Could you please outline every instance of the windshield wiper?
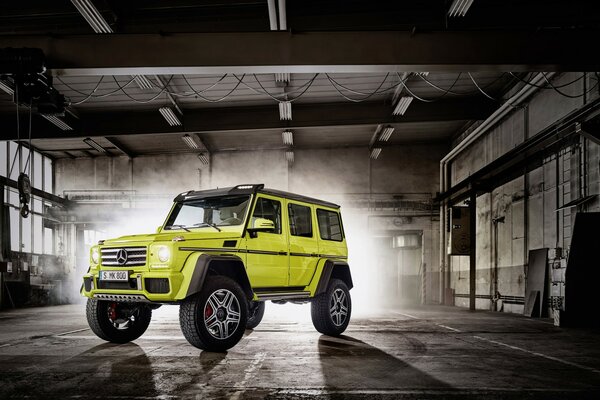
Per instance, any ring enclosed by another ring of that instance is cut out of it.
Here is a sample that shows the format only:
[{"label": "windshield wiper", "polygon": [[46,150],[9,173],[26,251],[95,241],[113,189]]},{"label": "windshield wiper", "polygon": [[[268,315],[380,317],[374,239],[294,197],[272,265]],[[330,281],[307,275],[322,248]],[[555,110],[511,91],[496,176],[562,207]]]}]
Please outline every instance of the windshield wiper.
[{"label": "windshield wiper", "polygon": [[184,230],[188,232],[191,232],[186,226],[182,225],[168,225],[170,226],[166,226],[165,229],[179,228]]},{"label": "windshield wiper", "polygon": [[220,232],[223,231],[214,223],[203,222],[199,223],[193,224],[193,226],[198,227],[205,226],[209,226],[215,228],[216,230]]}]

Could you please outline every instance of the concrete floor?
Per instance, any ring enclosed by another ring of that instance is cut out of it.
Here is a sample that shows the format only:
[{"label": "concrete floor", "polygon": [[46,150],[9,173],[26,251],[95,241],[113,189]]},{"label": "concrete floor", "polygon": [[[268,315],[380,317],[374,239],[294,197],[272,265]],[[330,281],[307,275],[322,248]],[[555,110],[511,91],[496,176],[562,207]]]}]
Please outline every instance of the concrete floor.
[{"label": "concrete floor", "polygon": [[520,316],[482,312],[473,313],[457,308],[430,307],[404,310],[370,318],[354,317],[344,337],[334,338],[318,335],[308,320],[308,306],[277,306],[269,304],[264,322],[226,354],[202,352],[187,344],[180,332],[176,307],[163,307],[155,312],[153,321],[145,335],[134,343],[117,345],[106,343],[95,337],[87,327],[83,306],[77,305],[13,310],[0,313],[0,398],[100,398],[104,399],[239,398],[291,398],[412,399],[425,398],[444,399],[499,398],[522,399],[565,399],[600,398],[600,332],[556,328],[549,321],[530,320]]}]

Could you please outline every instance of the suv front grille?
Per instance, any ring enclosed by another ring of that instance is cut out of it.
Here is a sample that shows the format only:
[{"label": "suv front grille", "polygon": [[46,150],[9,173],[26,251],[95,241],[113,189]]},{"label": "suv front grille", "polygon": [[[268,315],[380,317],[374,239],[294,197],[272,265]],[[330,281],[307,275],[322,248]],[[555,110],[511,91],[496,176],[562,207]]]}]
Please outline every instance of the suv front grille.
[{"label": "suv front grille", "polygon": [[105,248],[101,249],[101,258],[103,266],[141,266],[146,264],[147,252],[146,247],[124,247],[122,248]]}]

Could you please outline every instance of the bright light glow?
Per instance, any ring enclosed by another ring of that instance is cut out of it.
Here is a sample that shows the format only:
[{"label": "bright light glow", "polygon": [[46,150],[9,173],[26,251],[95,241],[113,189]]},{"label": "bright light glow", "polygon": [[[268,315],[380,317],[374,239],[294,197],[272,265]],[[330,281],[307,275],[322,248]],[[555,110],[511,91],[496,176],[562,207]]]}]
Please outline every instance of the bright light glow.
[{"label": "bright light glow", "polygon": [[93,248],[91,252],[91,259],[93,264],[98,264],[99,262],[99,255],[100,257],[99,251],[97,248]]},{"label": "bright light glow", "polygon": [[288,163],[292,164],[294,161],[294,152],[290,150],[289,150],[285,152],[285,157],[288,162]]},{"label": "bright light glow", "polygon": [[159,110],[162,116],[163,116],[170,126],[181,126],[182,124],[173,111],[170,107],[161,107]]},{"label": "bright light glow", "polygon": [[379,156],[382,150],[383,149],[379,147],[375,147],[371,149],[370,155],[371,159],[377,159]]},{"label": "bright light glow", "polygon": [[137,85],[143,90],[151,89],[153,88],[153,84],[152,83],[148,78],[143,75],[136,75],[135,74],[134,79]]},{"label": "bright light glow", "polygon": [[198,149],[199,147],[198,142],[197,144],[193,137],[187,134],[186,134],[182,136],[182,139],[187,146],[192,149]]},{"label": "bright light glow", "polygon": [[463,17],[465,16],[472,4],[474,0],[454,0],[449,9],[448,14],[451,17],[459,17],[457,16]]},{"label": "bright light glow", "polygon": [[162,262],[168,262],[170,258],[170,249],[166,246],[160,246],[158,249],[157,256],[158,254],[158,259]]},{"label": "bright light glow", "polygon": [[404,115],[404,114],[413,100],[414,98],[411,96],[405,96],[401,97],[396,106],[393,112],[393,115]]},{"label": "bright light glow", "polygon": [[72,3],[96,33],[114,33],[111,27],[96,8],[91,2],[90,0],[71,0]]},{"label": "bright light glow", "polygon": [[0,80],[0,89],[12,96],[13,94],[14,96],[14,90],[6,83]]},{"label": "bright light glow", "polygon": [[59,128],[64,131],[71,131],[74,129],[70,126],[65,122],[56,116],[54,115],[49,115],[41,114],[43,118],[44,118]]},{"label": "bright light glow", "polygon": [[388,141],[394,131],[395,128],[391,126],[388,126],[384,128],[383,129],[378,140],[383,142]]},{"label": "bright light glow", "polygon": [[287,101],[283,102],[280,102],[279,105],[280,120],[292,120],[292,107],[291,102]]},{"label": "bright light glow", "polygon": [[288,146],[293,146],[293,134],[291,131],[285,130],[287,131],[282,132],[282,135],[283,143]]},{"label": "bright light glow", "polygon": [[106,154],[107,153],[106,149],[105,149],[93,140],[91,138],[87,138],[82,141],[92,148],[98,151],[98,152]]}]

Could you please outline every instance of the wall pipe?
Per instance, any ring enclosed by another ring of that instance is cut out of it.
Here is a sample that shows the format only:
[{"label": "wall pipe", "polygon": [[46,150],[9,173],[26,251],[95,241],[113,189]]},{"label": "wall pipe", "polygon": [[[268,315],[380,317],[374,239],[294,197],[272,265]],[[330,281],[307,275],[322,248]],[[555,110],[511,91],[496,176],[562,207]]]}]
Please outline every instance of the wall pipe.
[{"label": "wall pipe", "polygon": [[[485,134],[503,118],[509,114],[517,106],[539,90],[539,86],[544,86],[547,80],[551,79],[556,73],[548,73],[546,74],[538,73],[530,82],[504,103],[446,155],[440,162],[440,193],[446,192],[449,186],[448,165],[455,157]],[[440,283],[440,297],[441,303],[444,303],[445,289],[450,286],[449,258],[445,249],[445,244],[447,240],[446,233],[446,205],[444,202],[440,208],[440,270],[441,276]]]}]

